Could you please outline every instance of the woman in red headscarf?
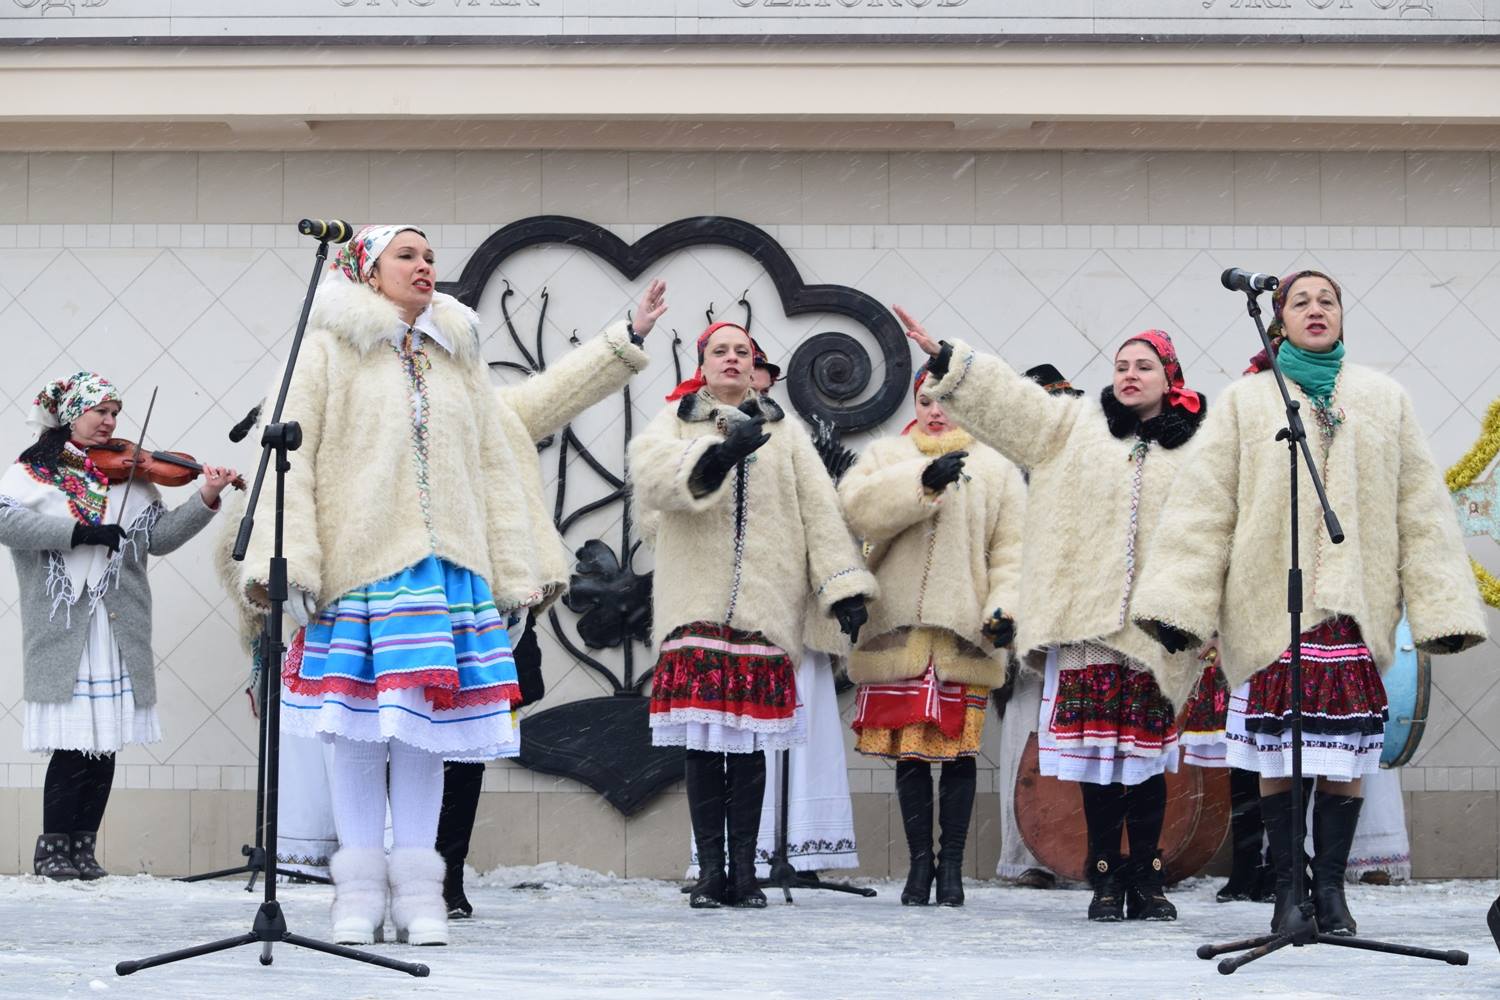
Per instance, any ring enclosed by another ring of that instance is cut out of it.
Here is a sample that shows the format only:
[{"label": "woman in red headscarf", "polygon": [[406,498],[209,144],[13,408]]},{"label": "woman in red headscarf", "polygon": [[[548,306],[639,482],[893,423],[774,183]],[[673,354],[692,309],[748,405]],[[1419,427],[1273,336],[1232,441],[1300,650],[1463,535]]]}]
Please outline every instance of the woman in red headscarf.
[{"label": "woman in red headscarf", "polygon": [[[747,331],[732,323],[717,323],[697,338],[698,370],[667,397],[669,404],[630,444],[630,475],[643,518],[656,523],[656,565],[653,589],[653,641],[658,645],[650,719],[653,744],[686,747],[686,784],[701,875],[688,900],[695,909],[732,905],[764,908],[766,901],[755,880],[755,851],[766,777],[764,751],[805,742],[806,730],[793,674],[801,656],[807,604],[812,600],[853,639],[866,619],[865,600],[877,590],[842,519],[834,487],[806,431],[771,399],[751,389],[755,349]],[[730,847],[726,873],[725,826]]]},{"label": "woman in red headscarf", "polygon": [[[980,354],[962,342],[938,343],[900,307],[896,308],[910,338],[931,357],[929,391],[960,425],[1030,472],[1016,649],[1045,674],[1039,733],[1042,773],[1080,783],[1089,844],[1088,875],[1094,890],[1090,920],[1175,919],[1176,910],[1163,894],[1164,876],[1158,846],[1166,804],[1165,770],[1176,770],[1179,754],[1174,705],[1183,702],[1202,671],[1191,651],[1168,654],[1129,618],[1136,583],[1154,570],[1141,558],[1172,483],[1205,410],[1204,397],[1186,388],[1171,337],[1154,329],[1129,337],[1116,352],[1113,384],[1095,400],[1054,396],[995,356]],[[1125,828],[1131,845],[1128,861],[1119,854]]]},{"label": "woman in red headscarf", "polygon": [[[840,483],[840,495],[850,525],[867,546],[867,561],[881,587],[881,597],[873,603],[867,637],[849,657],[849,677],[860,685],[854,727],[859,752],[896,761],[896,787],[909,853],[909,873],[901,897],[902,905],[927,905],[936,878],[939,905],[963,905],[962,868],[976,785],[976,766],[990,689],[1004,684],[1019,595],[1025,486],[1018,468],[953,424],[927,387],[928,372],[922,371],[913,388],[916,416],[901,434],[872,442]],[[942,764],[939,791],[940,851],[934,869],[932,763]]]},{"label": "woman in red headscarf", "polygon": [[[1387,702],[1379,670],[1394,660],[1396,630],[1404,603],[1416,646],[1429,653],[1454,653],[1484,641],[1485,620],[1449,496],[1405,390],[1387,375],[1345,361],[1342,290],[1327,274],[1303,270],[1284,278],[1273,299],[1273,348],[1309,431],[1309,443],[1347,537],[1332,545],[1314,492],[1302,490],[1297,514],[1303,547],[1302,722],[1303,775],[1319,778],[1313,801],[1313,898],[1319,931],[1353,936],[1358,928],[1343,895],[1345,871],[1363,801],[1362,777],[1379,767]],[[1220,401],[1162,516],[1160,536],[1169,540],[1150,555],[1156,572],[1140,591],[1134,618],[1171,649],[1191,645],[1217,628],[1232,693],[1227,722],[1228,763],[1260,774],[1261,803],[1277,884],[1273,930],[1282,930],[1291,910],[1294,845],[1291,779],[1290,679],[1285,580],[1291,528],[1285,444],[1277,436],[1287,416],[1264,351]]]}]

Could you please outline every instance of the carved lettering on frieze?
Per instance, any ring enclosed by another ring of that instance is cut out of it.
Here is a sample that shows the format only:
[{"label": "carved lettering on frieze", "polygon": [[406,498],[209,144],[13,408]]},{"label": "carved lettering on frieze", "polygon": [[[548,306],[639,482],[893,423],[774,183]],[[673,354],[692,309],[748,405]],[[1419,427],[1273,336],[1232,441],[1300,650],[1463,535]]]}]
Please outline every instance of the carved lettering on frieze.
[{"label": "carved lettering on frieze", "polygon": [[480,8],[535,8],[541,6],[541,0],[333,0],[337,6],[344,9],[367,8],[396,9],[408,8],[423,9],[448,6],[459,9]]},{"label": "carved lettering on frieze", "polygon": [[970,0],[732,0],[736,6],[743,9],[810,8],[823,8],[838,7],[848,9],[858,9],[893,8],[914,10],[964,7]]},{"label": "carved lettering on frieze", "polygon": [[26,10],[33,10],[44,16],[53,12],[71,15],[80,9],[104,7],[109,0],[12,0],[19,7]]},{"label": "carved lettering on frieze", "polygon": [[1249,10],[1254,9],[1277,10],[1291,10],[1306,6],[1318,11],[1340,11],[1347,10],[1355,12],[1373,10],[1390,12],[1402,17],[1410,15],[1436,17],[1433,0],[1198,0],[1199,5],[1206,10],[1217,7],[1221,10]]}]

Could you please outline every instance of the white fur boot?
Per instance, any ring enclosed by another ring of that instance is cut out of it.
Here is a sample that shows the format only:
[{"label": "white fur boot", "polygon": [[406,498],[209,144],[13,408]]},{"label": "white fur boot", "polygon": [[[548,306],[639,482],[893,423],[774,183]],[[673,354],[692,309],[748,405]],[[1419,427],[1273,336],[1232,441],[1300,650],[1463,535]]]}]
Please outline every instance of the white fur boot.
[{"label": "white fur boot", "polygon": [[330,872],[335,888],[335,897],[332,908],[333,939],[336,943],[348,945],[370,944],[382,940],[387,901],[386,858],[383,848],[345,848],[334,853],[330,860]]},{"label": "white fur boot", "polygon": [[445,865],[441,856],[433,848],[394,848],[389,856],[389,878],[391,890],[391,915],[397,931],[397,940],[415,945],[446,945],[448,941],[448,918],[442,892]]}]

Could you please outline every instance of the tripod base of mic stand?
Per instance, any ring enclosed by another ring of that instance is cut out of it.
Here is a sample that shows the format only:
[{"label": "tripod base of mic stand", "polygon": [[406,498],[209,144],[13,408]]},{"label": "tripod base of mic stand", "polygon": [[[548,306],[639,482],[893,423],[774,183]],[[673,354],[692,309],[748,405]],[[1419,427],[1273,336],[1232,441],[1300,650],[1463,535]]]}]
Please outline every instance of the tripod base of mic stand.
[{"label": "tripod base of mic stand", "polygon": [[[244,845],[240,851],[248,860],[241,866],[176,878],[175,881],[191,883],[245,874],[250,876],[246,890],[253,893],[258,876],[265,870],[265,852],[263,848]],[[328,877],[277,867],[274,874],[295,883],[312,884],[332,884],[332,880]]]},{"label": "tripod base of mic stand", "polygon": [[785,857],[778,856],[771,859],[768,877],[756,881],[762,889],[781,889],[786,903],[793,904],[792,889],[808,889],[838,892],[869,898],[877,897],[876,889],[853,886],[845,883],[825,881],[813,873],[803,873],[794,868]]},{"label": "tripod base of mic stand", "polygon": [[271,900],[262,904],[257,912],[251,932],[216,941],[165,953],[140,960],[118,962],[115,969],[118,976],[126,976],[142,970],[248,945],[260,944],[262,948],[259,960],[262,965],[269,966],[273,962],[272,949],[274,944],[282,943],[406,973],[415,977],[427,977],[431,972],[426,964],[397,961],[347,947],[295,934],[288,930],[284,915],[276,901]]},{"label": "tripod base of mic stand", "polygon": [[1393,954],[1444,962],[1459,966],[1468,965],[1469,955],[1461,950],[1438,950],[1388,943],[1361,938],[1320,932],[1312,915],[1300,909],[1291,914],[1288,928],[1283,931],[1232,942],[1199,946],[1195,954],[1201,959],[1208,960],[1233,952],[1245,952],[1240,955],[1220,961],[1216,968],[1222,975],[1230,975],[1241,967],[1288,946],[1301,947],[1316,944]]}]

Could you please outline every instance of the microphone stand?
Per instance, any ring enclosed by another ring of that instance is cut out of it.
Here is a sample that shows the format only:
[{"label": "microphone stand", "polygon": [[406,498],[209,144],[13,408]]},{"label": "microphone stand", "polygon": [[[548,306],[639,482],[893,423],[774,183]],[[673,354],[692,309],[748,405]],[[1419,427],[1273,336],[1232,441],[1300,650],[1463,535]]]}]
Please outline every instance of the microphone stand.
[{"label": "microphone stand", "polygon": [[[430,975],[426,964],[397,961],[356,949],[300,935],[290,931],[276,896],[275,859],[279,799],[278,788],[281,669],[284,652],[282,611],[288,595],[287,563],[284,554],[285,475],[291,468],[287,455],[301,445],[301,428],[295,421],[281,422],[282,413],[319,280],[327,258],[330,233],[305,233],[320,237],[315,262],[272,415],[263,431],[261,459],[234,547],[233,559],[243,562],[254,527],[254,514],[272,457],[276,458],[275,475],[274,546],[267,579],[268,605],[263,635],[264,682],[262,761],[259,793],[264,804],[260,837],[271,849],[262,851],[264,899],[256,913],[250,932],[137,960],[117,962],[116,974],[124,977],[138,971],[248,945],[261,945],[260,965],[271,966],[273,945],[279,942],[422,977]],[[347,226],[340,234],[347,238]]]},{"label": "microphone stand", "polygon": [[[175,881],[191,883],[244,874],[249,874],[245,892],[253,892],[257,881],[266,865],[266,850],[263,839],[266,798],[266,748],[268,735],[269,668],[266,657],[270,642],[263,625],[257,656],[261,666],[258,685],[259,721],[259,747],[256,795],[256,813],[253,844],[242,844],[241,853],[246,859],[244,863],[234,867],[181,877]],[[273,873],[292,882],[310,884],[331,884],[331,878],[282,867],[276,864]]]},{"label": "microphone stand", "polygon": [[1328,500],[1319,472],[1310,452],[1298,402],[1292,398],[1263,322],[1256,289],[1245,288],[1248,312],[1257,328],[1286,409],[1287,426],[1276,433],[1276,440],[1286,441],[1289,449],[1290,519],[1290,566],[1288,576],[1288,610],[1290,618],[1291,747],[1292,843],[1292,897],[1295,903],[1282,930],[1248,939],[1199,946],[1195,954],[1206,961],[1227,953],[1245,953],[1219,962],[1217,969],[1223,976],[1289,945],[1296,947],[1318,944],[1415,957],[1461,965],[1467,965],[1468,953],[1460,950],[1443,951],[1325,933],[1318,929],[1313,904],[1304,883],[1306,810],[1303,795],[1302,738],[1302,576],[1299,559],[1299,452],[1319,501],[1331,543],[1340,544],[1344,539],[1342,528]]}]

